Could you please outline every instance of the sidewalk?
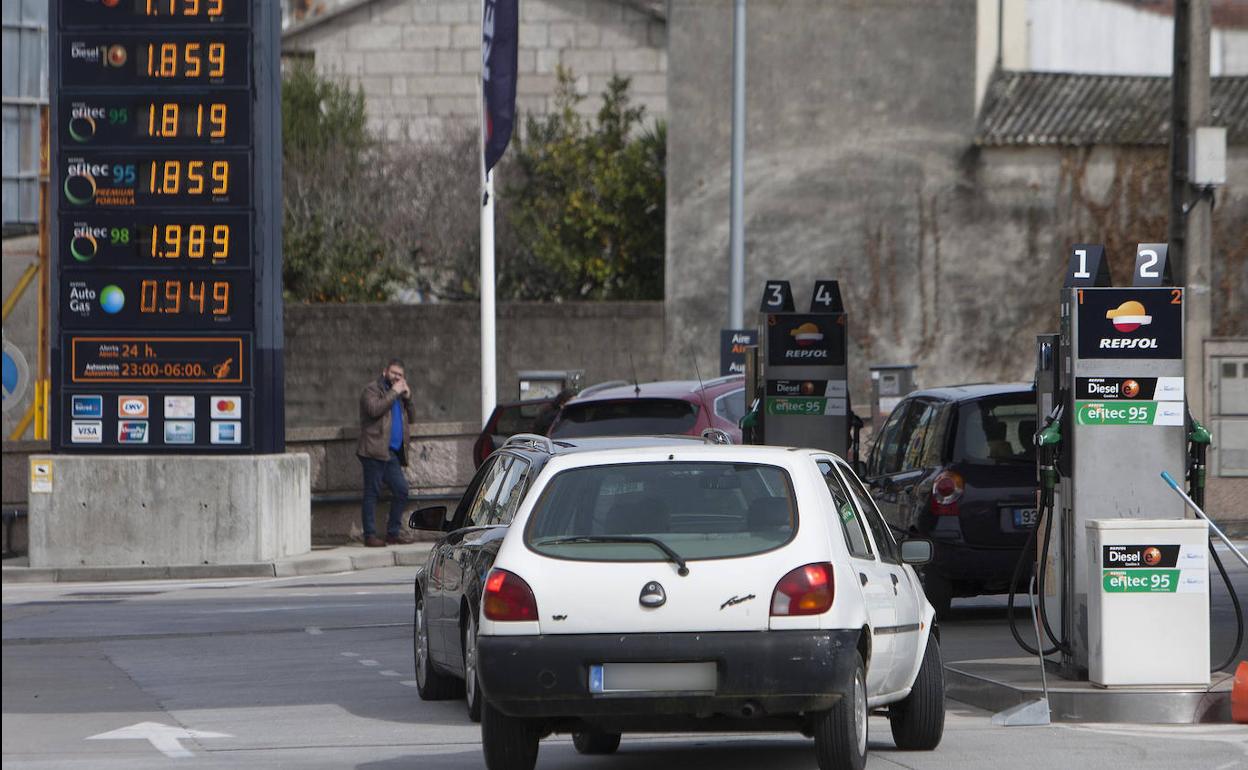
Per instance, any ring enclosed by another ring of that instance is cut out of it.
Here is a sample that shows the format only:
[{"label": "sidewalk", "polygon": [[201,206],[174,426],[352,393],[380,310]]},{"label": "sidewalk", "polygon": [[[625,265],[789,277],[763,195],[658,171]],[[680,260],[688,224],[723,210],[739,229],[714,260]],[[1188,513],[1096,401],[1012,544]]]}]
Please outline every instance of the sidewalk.
[{"label": "sidewalk", "polygon": [[115,581],[158,579],[173,579],[282,577],[343,572],[397,566],[422,566],[433,544],[425,542],[381,548],[366,548],[359,544],[315,548],[311,553],[265,562],[211,565],[107,567],[30,568],[26,557],[5,560],[2,570],[3,583],[37,583]]}]

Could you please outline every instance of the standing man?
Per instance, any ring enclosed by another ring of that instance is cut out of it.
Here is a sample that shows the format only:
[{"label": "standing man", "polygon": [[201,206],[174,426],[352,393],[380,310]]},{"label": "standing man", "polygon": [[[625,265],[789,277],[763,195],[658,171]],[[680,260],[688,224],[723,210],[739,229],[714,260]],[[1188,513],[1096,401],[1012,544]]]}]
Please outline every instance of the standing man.
[{"label": "standing man", "polygon": [[[405,378],[405,367],[400,359],[392,358],[378,379],[365,386],[360,399],[360,434],[357,451],[363,470],[363,493],[362,516],[364,543],[367,547],[383,547],[388,544],[401,544],[414,542],[401,532],[401,517],[408,503],[408,487],[403,471],[407,464],[408,423],[413,419],[413,407],[410,388]],[[375,508],[383,480],[391,490],[392,499],[385,540],[377,536],[375,525]]]}]

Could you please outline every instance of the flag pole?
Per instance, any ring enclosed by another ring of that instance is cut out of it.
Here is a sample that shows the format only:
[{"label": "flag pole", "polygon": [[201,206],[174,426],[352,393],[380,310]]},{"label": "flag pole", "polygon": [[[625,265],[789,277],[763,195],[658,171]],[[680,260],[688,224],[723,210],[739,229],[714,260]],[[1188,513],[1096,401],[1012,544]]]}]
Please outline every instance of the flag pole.
[{"label": "flag pole", "polygon": [[[486,120],[483,81],[478,80],[480,113],[479,148],[478,156],[480,175],[480,317],[481,343],[481,420],[483,428],[494,411],[496,403],[496,336],[494,211],[493,172],[486,169],[485,157],[486,139]],[[485,32],[485,0],[482,0],[483,36]],[[483,59],[483,73],[486,65]]]}]

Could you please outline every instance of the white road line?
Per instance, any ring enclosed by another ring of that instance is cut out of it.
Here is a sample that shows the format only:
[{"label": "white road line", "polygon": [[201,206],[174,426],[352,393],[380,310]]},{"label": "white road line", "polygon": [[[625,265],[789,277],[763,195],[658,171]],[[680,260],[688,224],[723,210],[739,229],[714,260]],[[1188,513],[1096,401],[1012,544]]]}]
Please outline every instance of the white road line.
[{"label": "white road line", "polygon": [[323,631],[319,628],[313,627],[308,627],[304,631],[310,635],[322,635]]},{"label": "white road line", "polygon": [[347,657],[359,657],[360,654],[355,652],[341,652],[340,655]]},{"label": "white road line", "polygon": [[378,661],[369,659],[362,659],[357,661],[359,664],[369,667],[374,667],[380,665]]},{"label": "white road line", "polygon": [[407,680],[399,682],[399,684],[410,687],[418,687],[418,682],[414,680]]},{"label": "white road line", "polygon": [[385,670],[378,672],[381,676],[392,677],[398,677],[402,675],[401,673],[393,670]]}]

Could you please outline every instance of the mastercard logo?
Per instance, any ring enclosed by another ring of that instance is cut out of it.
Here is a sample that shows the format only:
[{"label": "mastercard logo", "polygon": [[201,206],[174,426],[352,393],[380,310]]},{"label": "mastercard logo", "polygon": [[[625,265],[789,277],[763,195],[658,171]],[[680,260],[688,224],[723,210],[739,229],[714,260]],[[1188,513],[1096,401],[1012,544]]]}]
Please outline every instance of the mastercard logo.
[{"label": "mastercard logo", "polygon": [[824,336],[819,329],[814,323],[808,322],[800,325],[792,330],[790,334],[794,339],[799,347],[808,347],[822,340]]},{"label": "mastercard logo", "polygon": [[1123,333],[1133,332],[1143,326],[1151,324],[1152,317],[1146,314],[1144,306],[1138,301],[1131,300],[1121,304],[1116,308],[1106,313],[1106,318],[1112,321],[1116,330]]}]

